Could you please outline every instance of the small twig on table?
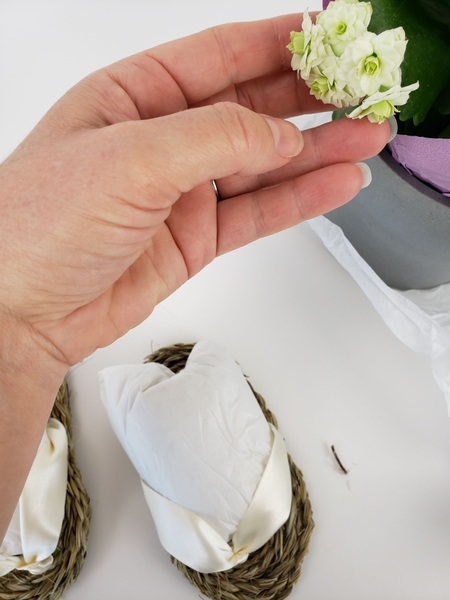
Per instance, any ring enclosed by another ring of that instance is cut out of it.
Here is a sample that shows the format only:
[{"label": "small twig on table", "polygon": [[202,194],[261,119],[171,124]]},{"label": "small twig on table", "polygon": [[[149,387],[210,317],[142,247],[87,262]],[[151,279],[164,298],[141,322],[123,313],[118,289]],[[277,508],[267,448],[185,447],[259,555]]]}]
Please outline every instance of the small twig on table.
[{"label": "small twig on table", "polygon": [[336,460],[339,466],[344,474],[348,474],[348,470],[344,467],[336,452],[334,445],[333,446],[332,444],[331,449]]}]

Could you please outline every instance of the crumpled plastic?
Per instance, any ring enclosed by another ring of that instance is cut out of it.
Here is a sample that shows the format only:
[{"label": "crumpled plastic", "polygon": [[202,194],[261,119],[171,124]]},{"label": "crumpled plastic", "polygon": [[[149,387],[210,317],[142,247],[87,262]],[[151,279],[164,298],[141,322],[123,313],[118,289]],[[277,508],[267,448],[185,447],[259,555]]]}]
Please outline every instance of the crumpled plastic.
[{"label": "crumpled plastic", "polygon": [[310,220],[309,225],[320,238],[328,250],[356,281],[389,328],[406,346],[416,352],[430,357],[433,375],[439,387],[444,394],[450,415],[450,283],[427,290],[416,290],[398,291],[388,286],[361,257],[343,233],[342,229],[323,216]]}]

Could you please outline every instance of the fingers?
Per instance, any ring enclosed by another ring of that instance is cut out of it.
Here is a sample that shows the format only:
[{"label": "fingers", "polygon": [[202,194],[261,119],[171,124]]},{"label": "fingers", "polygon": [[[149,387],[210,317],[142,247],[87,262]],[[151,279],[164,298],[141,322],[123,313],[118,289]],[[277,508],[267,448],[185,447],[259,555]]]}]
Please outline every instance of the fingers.
[{"label": "fingers", "polygon": [[172,205],[179,197],[181,193],[189,191],[206,181],[236,174],[248,175],[279,168],[300,152],[303,145],[302,135],[296,127],[288,122],[258,115],[238,105],[230,103],[220,103],[216,105],[191,110],[148,121],[122,123],[101,131],[105,137],[103,143],[107,147],[114,147],[118,153],[115,157],[119,169],[125,170],[122,177],[126,185],[133,181],[133,187],[143,191],[142,201],[147,203],[149,197],[153,198],[153,205],[146,208],[162,208]]},{"label": "fingers", "polygon": [[319,101],[312,95],[303,80],[299,79],[293,71],[284,71],[232,85],[211,97],[205,99],[195,105],[202,106],[221,101],[229,101],[236,102],[257,112],[269,114],[281,118],[286,118],[302,114],[316,113],[335,110],[334,106]]},{"label": "fingers", "polygon": [[303,132],[304,142],[304,147],[301,153],[279,169],[269,172],[251,176],[235,176],[221,180],[218,184],[222,198],[228,198],[275,185],[331,165],[337,162],[358,162],[374,156],[380,152],[387,142],[389,137],[389,127],[387,122],[380,124],[372,124],[366,119],[359,120],[341,119]]},{"label": "fingers", "polygon": [[273,234],[334,209],[352,199],[359,191],[363,183],[363,174],[355,164],[336,164],[287,182],[276,187],[246,194],[220,202],[217,207],[218,213],[218,237],[217,256],[252,242],[262,237]]},{"label": "fingers", "polygon": [[68,120],[75,115],[79,124],[89,127],[99,127],[129,120],[148,119],[166,115],[193,107],[227,101],[237,102],[255,111],[284,118],[305,112],[316,112],[332,109],[313,97],[304,82],[298,79],[290,67],[291,54],[286,47],[290,38],[290,31],[301,27],[302,15],[286,15],[276,18],[253,22],[222,25],[176,41],[170,42],[120,61],[91,75],[64,97],[63,103]]},{"label": "fingers", "polygon": [[[159,46],[116,63],[107,69],[108,77],[131,99],[129,113],[136,109],[142,119],[160,116],[188,108],[223,101],[239,102],[255,111],[282,117],[294,115],[304,110],[308,112],[328,109],[309,94],[309,90],[290,68],[291,54],[287,49],[292,29],[301,28],[302,15],[287,15],[276,18],[253,22],[228,24],[209,29],[194,35]],[[121,92],[116,90],[112,96],[119,97]]]},{"label": "fingers", "polygon": [[290,38],[290,30],[301,27],[302,16],[298,14],[251,22],[227,24],[205,30],[201,32],[157,47],[129,58],[114,65],[117,71],[121,71],[125,74],[131,65],[137,65],[145,73],[147,66],[155,61],[161,64],[180,88],[188,104],[193,104],[217,93],[231,85],[282,70],[289,70],[291,54],[286,48]]}]

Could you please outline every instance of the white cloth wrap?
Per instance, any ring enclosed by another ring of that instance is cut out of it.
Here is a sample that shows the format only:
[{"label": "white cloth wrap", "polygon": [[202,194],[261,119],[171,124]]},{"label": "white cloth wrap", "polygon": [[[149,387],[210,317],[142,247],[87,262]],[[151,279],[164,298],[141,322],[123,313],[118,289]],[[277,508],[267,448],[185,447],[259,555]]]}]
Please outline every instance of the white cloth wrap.
[{"label": "white cloth wrap", "polygon": [[67,484],[67,468],[68,446],[66,430],[60,422],[51,417],[48,424],[5,537],[0,548],[0,577],[14,569],[27,570],[34,574],[46,572],[52,565],[53,557],[60,535],[64,515]]},{"label": "white cloth wrap", "polygon": [[194,347],[183,370],[176,374],[159,363],[113,367],[103,370],[99,376],[102,397],[114,430],[141,478],[145,496],[151,510],[162,545],[168,552],[193,569],[203,572],[215,572],[228,569],[245,560],[250,552],[262,546],[286,521],[290,513],[292,494],[290,474],[286,450],[281,435],[269,426],[241,370],[227,351],[210,342],[199,342]]},{"label": "white cloth wrap", "polygon": [[311,227],[321,239],[327,249],[350,274],[361,288],[392,332],[410,349],[430,357],[433,375],[445,396],[450,414],[450,283],[428,290],[410,290],[402,292],[387,286],[359,254],[346,237],[341,228],[322,216],[309,221]]}]

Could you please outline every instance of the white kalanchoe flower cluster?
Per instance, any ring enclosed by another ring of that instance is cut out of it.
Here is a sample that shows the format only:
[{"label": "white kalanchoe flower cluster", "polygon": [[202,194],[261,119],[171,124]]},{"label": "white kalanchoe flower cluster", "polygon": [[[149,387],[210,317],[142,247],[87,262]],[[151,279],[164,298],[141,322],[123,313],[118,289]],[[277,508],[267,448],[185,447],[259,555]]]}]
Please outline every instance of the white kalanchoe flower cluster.
[{"label": "white kalanchoe flower cluster", "polygon": [[356,0],[335,0],[328,5],[327,9],[318,14],[314,24],[306,10],[301,32],[292,32],[288,49],[293,53],[291,65],[305,81],[316,98],[340,108],[358,107],[347,116],[354,118],[361,118],[366,115],[370,121],[381,123],[399,110],[395,107],[407,103],[410,92],[420,87],[418,82],[402,89],[400,66],[404,58],[407,42],[403,28],[388,30],[377,35],[367,30],[372,14],[371,2],[360,2]]}]

